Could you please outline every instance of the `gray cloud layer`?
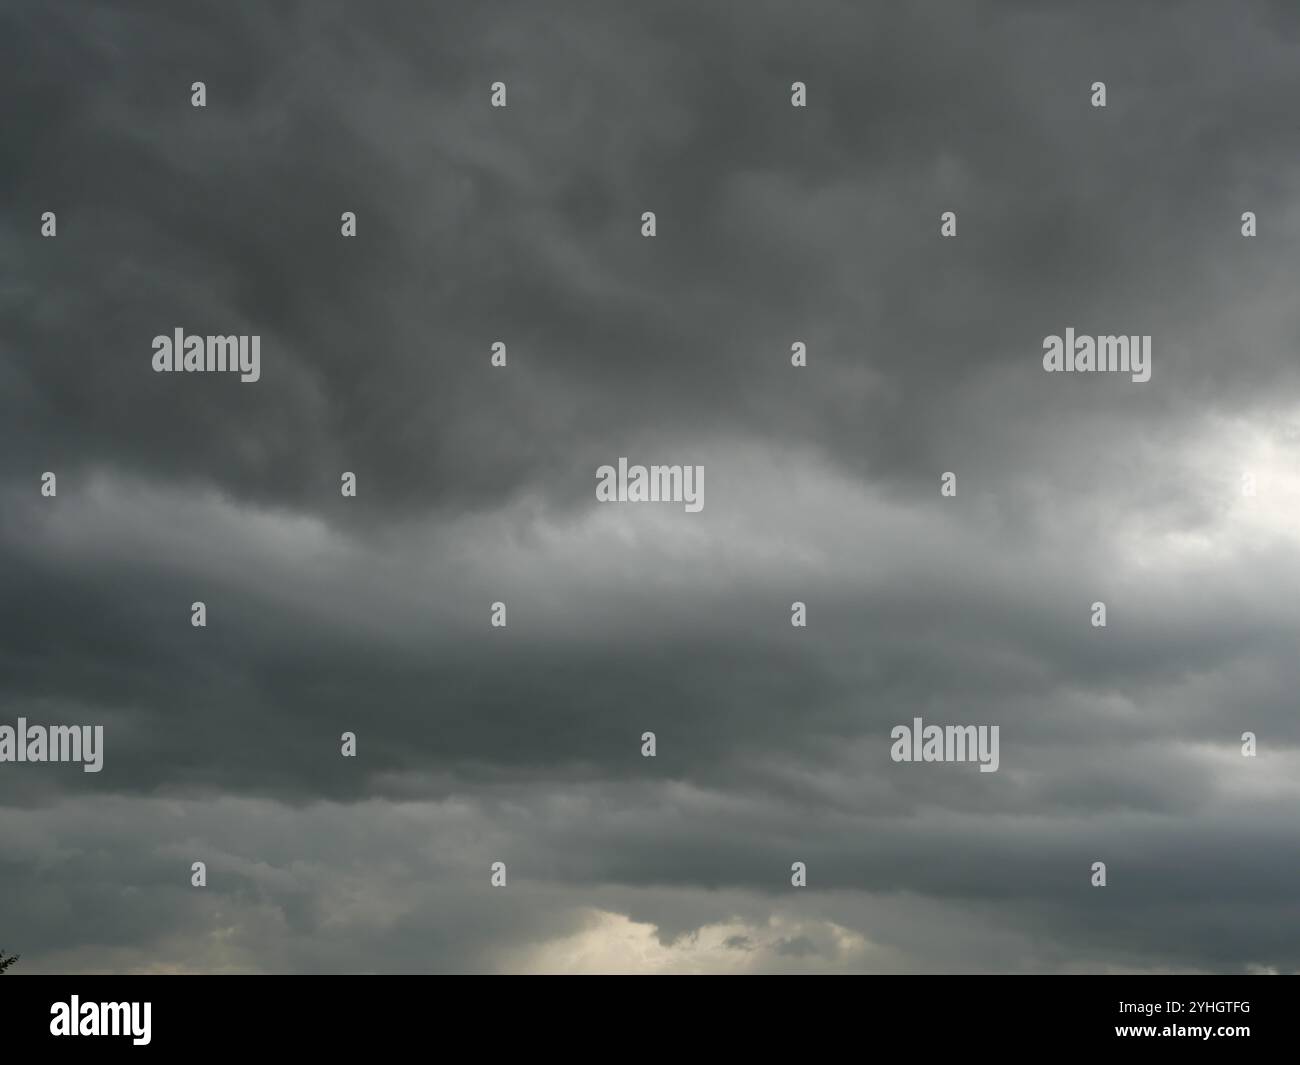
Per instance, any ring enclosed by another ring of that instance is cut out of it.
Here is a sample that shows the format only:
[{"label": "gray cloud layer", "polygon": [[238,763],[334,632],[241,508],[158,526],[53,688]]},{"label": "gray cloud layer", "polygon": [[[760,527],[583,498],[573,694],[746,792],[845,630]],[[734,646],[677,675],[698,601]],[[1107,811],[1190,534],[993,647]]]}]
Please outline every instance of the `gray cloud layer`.
[{"label": "gray cloud layer", "polygon": [[[105,769],[0,765],[0,943],[39,970],[1255,971],[1300,969],[1297,685],[1300,386],[1295,365],[1299,166],[1291,153],[1300,25],[1289,5],[979,4],[585,4],[35,5],[7,1],[0,10],[0,65],[12,107],[0,166],[0,602],[0,718],[106,725]],[[621,456],[706,466],[706,509],[596,505],[594,469]],[[1041,338],[1065,330],[1154,336],[1152,381],[1043,374]],[[174,330],[262,335],[260,382],[150,372],[151,337]],[[1001,770],[890,762],[889,728],[912,719],[1001,726]],[[360,758],[338,756],[341,731],[358,732]],[[189,888],[193,860],[209,862],[210,887]],[[509,628],[487,626],[492,601],[508,602]],[[487,886],[493,860],[508,862],[509,888]],[[958,212],[958,239],[937,236],[943,210]],[[788,886],[793,860],[808,862],[809,889]],[[808,82],[809,108],[789,107],[791,81]],[[341,471],[358,473],[358,499],[339,498]],[[495,80],[509,84],[508,109],[486,106]],[[341,211],[358,213],[358,239],[338,236]],[[808,630],[788,624],[794,599],[809,603]],[[808,342],[809,368],[789,367],[792,341]],[[208,603],[209,628],[190,628],[191,601]],[[657,211],[659,237],[640,238],[641,211]],[[488,366],[494,340],[509,344],[508,369]],[[1108,108],[1087,105],[1094,80],[1108,82]],[[1239,236],[1241,211],[1258,213],[1259,237]],[[1094,860],[1108,862],[1110,886],[1088,886]],[[1087,624],[1092,601],[1108,603],[1107,629]],[[44,210],[58,212],[58,239],[38,235]],[[58,498],[40,498],[42,471],[58,472]],[[193,80],[207,82],[209,107],[189,107]],[[1259,757],[1240,756],[1244,730],[1259,734]],[[645,729],[658,733],[659,757],[639,755]],[[937,493],[946,470],[958,473],[957,499]]]}]

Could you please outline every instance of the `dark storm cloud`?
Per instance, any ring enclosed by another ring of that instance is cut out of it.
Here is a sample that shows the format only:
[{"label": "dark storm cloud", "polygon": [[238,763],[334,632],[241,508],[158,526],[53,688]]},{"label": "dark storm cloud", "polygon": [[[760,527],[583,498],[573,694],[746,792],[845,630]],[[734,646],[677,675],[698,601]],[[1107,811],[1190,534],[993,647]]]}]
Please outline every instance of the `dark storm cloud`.
[{"label": "dark storm cloud", "polygon": [[[1226,77],[1232,52],[1213,36],[1118,7],[1092,30],[1061,14],[981,13],[947,5],[882,15],[839,5],[797,17],[784,5],[755,5],[740,28],[718,8],[516,9],[484,4],[457,18],[422,7],[366,19],[346,7],[213,7],[197,22],[173,6],[77,16],[67,9],[24,8],[7,40],[18,87],[45,105],[24,108],[11,138],[8,285],[19,313],[9,355],[42,414],[14,405],[38,446],[77,466],[105,452],[126,469],[209,479],[248,499],[321,509],[341,465],[367,475],[374,517],[439,501],[486,500],[536,482],[566,501],[588,487],[587,454],[615,451],[640,424],[665,441],[720,425],[816,442],[829,461],[891,479],[915,476],[959,440],[978,457],[999,435],[944,433],[963,392],[994,366],[1033,366],[1043,334],[1094,318],[1133,331],[1161,328],[1157,370],[1163,387],[1131,401],[1142,419],[1163,413],[1189,390],[1267,388],[1291,372],[1267,345],[1234,354],[1230,377],[1218,352],[1198,348],[1210,312],[1276,272],[1270,224],[1239,281],[1221,275],[1225,257],[1244,257],[1236,230],[1241,201],[1277,220],[1295,187],[1283,150],[1290,118],[1274,101],[1295,87],[1291,51],[1247,19],[1206,8],[1188,27],[1230,20],[1253,67],[1249,81]],[[180,324],[196,331],[261,331],[267,374],[257,388],[150,374],[149,339]],[[803,337],[819,371],[790,403],[785,352]],[[1034,400],[1078,412],[1077,398],[1048,377],[1031,378]],[[1098,76],[1111,78],[1113,107],[1101,120],[1077,100]],[[63,234],[54,246],[21,220],[63,206]],[[494,113],[481,99],[495,77],[511,83],[514,106]],[[512,373],[492,376],[485,355],[495,338],[512,346]],[[794,77],[808,79],[814,107],[805,115],[783,105]],[[962,238],[940,246],[934,239],[941,209],[958,211]],[[651,247],[637,235],[640,211],[657,210],[663,234]],[[188,108],[189,81],[207,80],[213,104],[203,113]],[[344,208],[359,213],[361,238],[340,241],[336,221]],[[1254,318],[1256,330],[1295,319],[1285,304]]]},{"label": "dark storm cloud", "polygon": [[[652,925],[662,967],[929,969],[1296,968],[1300,942],[1275,933],[1300,885],[1275,857],[1295,850],[1295,606],[1297,417],[1293,121],[1300,35],[1286,6],[1152,6],[749,4],[489,4],[6,6],[0,52],[8,93],[0,224],[0,515],[5,718],[105,724],[105,771],[5,766],[0,880],[37,967],[395,971],[568,966]],[[705,464],[705,510],[594,506],[594,469],[619,457]],[[1065,328],[1155,336],[1151,383],[1043,374],[1040,341]],[[260,382],[150,372],[151,338],[174,329],[263,336]],[[892,764],[889,728],[912,720],[1001,725],[1001,770]],[[203,896],[186,886],[197,857],[218,873]],[[1247,465],[1263,479],[1258,507],[1240,500]],[[790,894],[792,860],[809,861],[811,889]],[[507,859],[512,886],[492,894],[485,871]],[[1088,865],[1109,862],[1112,887],[1089,888]],[[1245,729],[1262,737],[1258,762],[1237,753]],[[361,758],[338,757],[341,731],[357,731]],[[507,601],[510,627],[489,629],[489,603]],[[958,212],[959,238],[938,238],[942,210]],[[41,471],[59,472],[58,499],[39,498]],[[958,471],[958,499],[938,497],[941,471]],[[338,497],[340,471],[358,473],[358,499]],[[787,106],[793,80],[808,82],[808,110]],[[809,630],[789,627],[793,600],[809,603]],[[58,211],[59,238],[39,237],[41,211]],[[509,84],[508,109],[486,106],[494,80]],[[1108,82],[1108,109],[1087,106],[1092,81]],[[809,368],[788,366],[792,341],[809,343]],[[358,239],[339,238],[341,211],[358,213]],[[506,371],[487,364],[492,341],[510,345]],[[1259,213],[1259,238],[1237,235],[1245,209]],[[641,211],[658,212],[659,237],[639,237]],[[208,629],[189,627],[191,601],[208,603]],[[639,757],[643,730],[658,732],[659,758]],[[1111,608],[1106,630],[1087,625],[1096,599]],[[208,83],[209,107],[188,106],[193,80]]]}]

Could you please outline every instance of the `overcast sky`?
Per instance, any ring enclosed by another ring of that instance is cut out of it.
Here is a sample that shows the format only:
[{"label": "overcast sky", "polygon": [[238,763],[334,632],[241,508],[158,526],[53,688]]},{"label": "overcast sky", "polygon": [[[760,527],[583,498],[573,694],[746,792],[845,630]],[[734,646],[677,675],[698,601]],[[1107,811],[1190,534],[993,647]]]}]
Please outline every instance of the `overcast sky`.
[{"label": "overcast sky", "polygon": [[[17,972],[810,971],[923,972],[1295,971],[1300,968],[1300,301],[1300,175],[1294,105],[1300,94],[1300,12],[1294,4],[677,2],[55,4],[0,0],[0,724],[103,724],[105,767],[0,764],[0,947],[24,954]],[[619,460],[705,466],[704,509],[595,502],[596,467]],[[914,719],[1000,727],[1000,769],[890,761],[890,729]],[[152,372],[152,337],[175,331],[261,335],[261,378]],[[1152,377],[1043,373],[1042,341],[1065,331],[1151,335]],[[957,212],[957,238],[939,236],[941,212]],[[808,628],[790,626],[792,601],[807,603]],[[341,472],[357,473],[357,498],[340,496]]]}]

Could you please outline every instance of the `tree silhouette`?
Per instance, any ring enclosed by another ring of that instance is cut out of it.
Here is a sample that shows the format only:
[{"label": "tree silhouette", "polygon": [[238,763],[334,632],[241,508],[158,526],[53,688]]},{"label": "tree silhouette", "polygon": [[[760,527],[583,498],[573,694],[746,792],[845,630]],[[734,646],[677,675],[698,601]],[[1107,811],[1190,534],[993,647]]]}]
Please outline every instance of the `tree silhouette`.
[{"label": "tree silhouette", "polygon": [[15,962],[19,960],[20,955],[6,955],[3,949],[0,949],[0,974],[4,974]]}]

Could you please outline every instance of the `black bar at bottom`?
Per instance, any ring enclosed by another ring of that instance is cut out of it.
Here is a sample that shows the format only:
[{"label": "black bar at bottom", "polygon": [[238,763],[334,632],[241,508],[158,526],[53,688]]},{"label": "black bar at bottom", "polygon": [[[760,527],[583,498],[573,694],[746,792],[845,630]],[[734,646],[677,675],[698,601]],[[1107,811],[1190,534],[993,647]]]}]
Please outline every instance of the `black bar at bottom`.
[{"label": "black bar at bottom", "polygon": [[818,977],[696,977],[692,983],[646,977],[515,978],[408,976],[241,976],[57,977],[7,975],[0,983],[0,1045],[5,1061],[28,1060],[20,1052],[100,1054],[111,1047],[135,1054],[280,1049],[334,1056],[354,1050],[421,1048],[421,1054],[496,1057],[515,1050],[606,1057],[628,1053],[698,1056],[700,1049],[716,1047],[733,1055],[750,1045],[771,1053],[829,1053],[847,1039],[869,1053],[929,1052],[946,1048],[976,1051],[1129,1048],[1136,1052],[1205,1050],[1243,1060],[1260,1051],[1294,1051],[1296,984],[1286,977],[1088,976],[851,976],[817,984]]}]

